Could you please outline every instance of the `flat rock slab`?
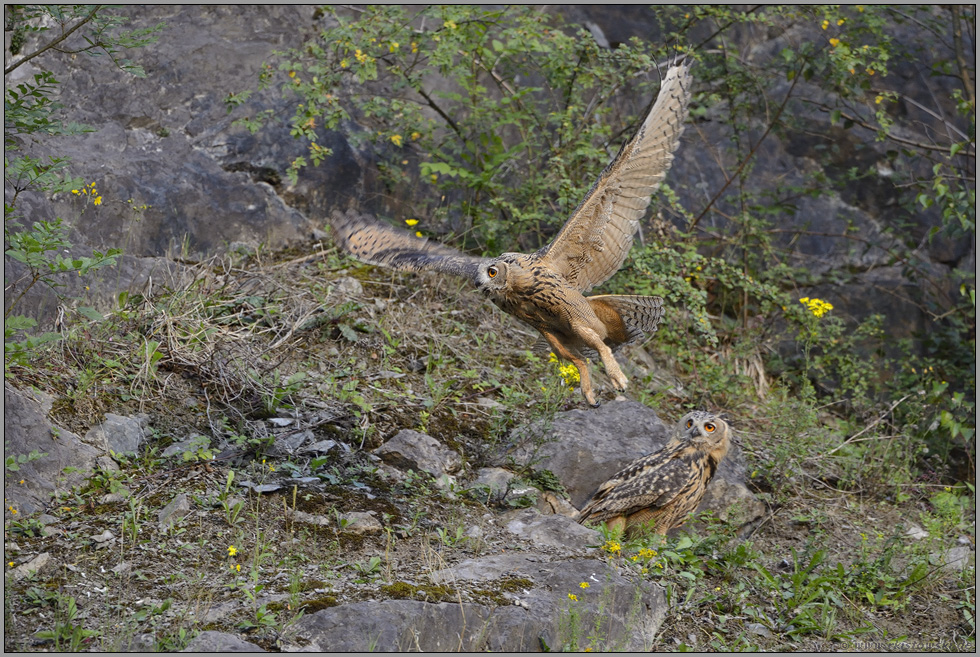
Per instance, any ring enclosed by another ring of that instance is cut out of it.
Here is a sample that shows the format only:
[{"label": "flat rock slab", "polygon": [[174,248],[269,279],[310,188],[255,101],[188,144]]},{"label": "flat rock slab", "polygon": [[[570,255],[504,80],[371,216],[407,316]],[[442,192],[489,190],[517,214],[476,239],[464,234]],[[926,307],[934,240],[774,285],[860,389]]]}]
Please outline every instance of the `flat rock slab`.
[{"label": "flat rock slab", "polygon": [[17,508],[19,513],[27,515],[48,505],[56,492],[67,492],[72,487],[82,484],[93,471],[102,452],[84,442],[72,432],[56,427],[47,417],[52,399],[40,392],[35,396],[4,384],[4,457],[27,455],[33,451],[45,454],[42,458],[19,464],[17,471],[5,473],[4,490],[5,504]]},{"label": "flat rock slab", "polygon": [[507,553],[467,560],[454,567],[437,572],[432,577],[434,582],[449,586],[496,589],[503,580],[527,579],[530,586],[503,593],[514,604],[497,606],[474,603],[430,603],[411,600],[390,600],[357,603],[330,608],[303,617],[295,624],[296,636],[283,648],[287,651],[531,651],[573,649],[648,651],[667,611],[663,589],[649,582],[633,582],[606,562],[587,558],[551,562],[547,558]]},{"label": "flat rock slab", "polygon": [[142,422],[136,418],[107,413],[105,421],[89,430],[85,436],[85,442],[95,446],[103,448],[106,452],[119,454],[134,455],[138,453],[139,446],[145,439]]},{"label": "flat rock slab", "polygon": [[590,545],[596,545],[600,542],[600,535],[597,531],[579,524],[573,519],[560,515],[542,515],[535,509],[523,509],[506,513],[500,518],[505,524],[506,530],[513,534],[523,537],[536,545],[542,545],[566,548],[584,547]]},{"label": "flat rock slab", "polygon": [[[550,426],[535,424],[519,427],[512,432],[508,444],[495,460],[502,465],[513,464],[549,470],[556,475],[566,489],[573,505],[580,509],[600,485],[634,459],[658,451],[669,441],[673,430],[652,409],[636,401],[612,401],[604,404],[597,409],[575,409],[557,414]],[[699,511],[711,510],[724,519],[731,519],[744,526],[764,516],[765,506],[745,487],[745,468],[744,459],[738,446],[733,444],[709,485]]]}]

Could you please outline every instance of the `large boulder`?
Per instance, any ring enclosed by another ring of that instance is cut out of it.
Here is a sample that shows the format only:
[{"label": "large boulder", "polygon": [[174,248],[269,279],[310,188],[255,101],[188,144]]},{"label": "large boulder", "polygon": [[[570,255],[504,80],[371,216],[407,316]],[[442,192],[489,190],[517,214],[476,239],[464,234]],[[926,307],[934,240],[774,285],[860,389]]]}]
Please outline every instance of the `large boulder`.
[{"label": "large boulder", "polygon": [[287,650],[322,651],[521,651],[602,649],[636,651],[649,650],[666,613],[664,592],[656,583],[632,581],[607,562],[586,558],[549,562],[543,557],[509,553],[471,559],[432,574],[433,582],[462,590],[493,592],[505,581],[528,583],[502,593],[497,606],[474,602],[434,603],[411,600],[388,600],[356,603],[329,608],[303,617],[294,625],[295,635],[283,648]]},{"label": "large boulder", "polygon": [[[81,298],[83,305],[110,306],[121,288],[142,291],[149,284],[174,284],[181,267],[162,261],[163,256],[200,259],[228,250],[279,248],[311,241],[319,225],[305,216],[326,216],[332,209],[344,209],[362,197],[362,158],[353,151],[342,134],[321,132],[319,142],[335,153],[319,166],[306,169],[299,185],[292,186],[283,178],[286,167],[307,148],[291,137],[284,119],[293,113],[289,100],[273,90],[255,94],[230,114],[224,100],[231,94],[254,89],[264,62],[272,59],[272,51],[302,44],[322,23],[313,6],[159,6],[106,9],[130,18],[127,28],[139,29],[165,24],[159,40],[127,55],[146,70],[146,78],[135,78],[114,68],[106,57],[63,56],[51,51],[4,76],[9,87],[30,79],[43,68],[54,72],[65,107],[64,120],[89,125],[95,132],[22,144],[24,151],[39,158],[53,155],[70,157],[72,173],[94,183],[104,201],[97,207],[86,198],[64,193],[51,199],[27,190],[17,195],[17,208],[26,223],[59,217],[72,227],[73,255],[116,247],[128,254],[119,266],[81,279],[66,277],[63,294]],[[36,285],[21,302],[22,312],[49,321],[58,309],[51,289]],[[276,118],[266,130],[253,134],[233,121],[270,109]],[[15,280],[24,272],[21,264],[5,257],[5,278]],[[30,52],[50,36],[44,31],[37,42],[30,36],[20,52]]]}]

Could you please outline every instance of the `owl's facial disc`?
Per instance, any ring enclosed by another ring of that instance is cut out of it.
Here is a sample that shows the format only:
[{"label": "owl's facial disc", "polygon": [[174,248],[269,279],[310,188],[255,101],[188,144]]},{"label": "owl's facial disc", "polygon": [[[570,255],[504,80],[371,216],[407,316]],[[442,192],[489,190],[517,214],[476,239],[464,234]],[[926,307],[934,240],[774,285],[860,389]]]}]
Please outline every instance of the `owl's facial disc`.
[{"label": "owl's facial disc", "polygon": [[494,259],[486,262],[481,268],[477,274],[477,285],[480,290],[486,294],[491,294],[504,286],[506,280],[507,270],[507,263]]}]

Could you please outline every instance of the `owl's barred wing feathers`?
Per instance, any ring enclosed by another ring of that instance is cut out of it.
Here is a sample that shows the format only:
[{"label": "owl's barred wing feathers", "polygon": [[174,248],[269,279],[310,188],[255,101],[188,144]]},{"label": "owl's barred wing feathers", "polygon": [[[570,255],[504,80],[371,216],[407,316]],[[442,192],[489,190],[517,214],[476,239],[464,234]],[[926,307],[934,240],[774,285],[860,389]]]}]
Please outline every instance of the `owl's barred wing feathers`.
[{"label": "owl's barred wing feathers", "polygon": [[452,248],[369,218],[350,210],[346,214],[334,213],[331,223],[336,243],[360,261],[399,270],[413,271],[434,270],[474,280],[484,260],[464,255]]},{"label": "owl's barred wing feathers", "polygon": [[692,79],[687,65],[679,65],[668,70],[655,103],[634,138],[624,145],[615,159],[600,175],[597,181],[552,242],[538,252],[542,260],[559,272],[578,290],[585,292],[607,280],[620,268],[628,253],[640,219],[648,206],[652,195],[667,173],[679,142],[691,94]]},{"label": "owl's barred wing feathers", "polygon": [[692,451],[689,446],[679,441],[673,441],[661,450],[653,454],[636,459],[602,485],[579,513],[579,522],[601,522],[620,515],[628,516],[644,509],[656,510],[665,508],[690,484],[695,471],[690,458]]}]

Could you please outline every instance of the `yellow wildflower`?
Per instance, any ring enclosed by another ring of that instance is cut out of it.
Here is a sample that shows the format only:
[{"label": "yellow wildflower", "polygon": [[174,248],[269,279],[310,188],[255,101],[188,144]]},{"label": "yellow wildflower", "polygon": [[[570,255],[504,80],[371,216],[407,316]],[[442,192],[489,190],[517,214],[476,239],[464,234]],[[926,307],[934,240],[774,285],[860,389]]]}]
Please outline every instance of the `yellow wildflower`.
[{"label": "yellow wildflower", "polygon": [[576,366],[570,363],[568,364],[559,365],[559,373],[567,384],[570,385],[580,382],[580,374]]},{"label": "yellow wildflower", "polygon": [[578,599],[576,595],[572,593],[569,593],[568,596],[571,601],[576,602]]},{"label": "yellow wildflower", "polygon": [[423,233],[420,231],[416,231],[416,236],[420,238],[424,237]]},{"label": "yellow wildflower", "polygon": [[602,549],[607,552],[611,554],[616,554],[620,553],[621,547],[619,543],[615,541],[609,540],[603,545]]},{"label": "yellow wildflower", "polygon": [[829,42],[831,46],[835,47],[840,44],[840,40],[836,38],[830,38]]},{"label": "yellow wildflower", "polygon": [[844,24],[846,19],[842,18],[837,21],[837,25],[840,26]]},{"label": "yellow wildflower", "polygon": [[452,20],[448,20],[444,22],[444,27],[449,28],[447,29],[453,30],[457,28],[457,24],[453,21]]},{"label": "yellow wildflower", "polygon": [[879,95],[877,97],[876,95],[875,102],[876,104],[880,104],[882,102],[883,98],[883,96]]},{"label": "yellow wildflower", "polygon": [[71,192],[72,194],[77,195],[80,193],[79,190],[75,189],[72,189]]},{"label": "yellow wildflower", "polygon": [[403,139],[401,135],[397,134],[390,137],[390,141],[395,145],[399,147],[402,145],[402,141]]},{"label": "yellow wildflower", "polygon": [[349,65],[349,60],[345,58],[342,58],[340,62],[340,67],[343,68],[347,68]]},{"label": "yellow wildflower", "polygon": [[97,206],[101,205],[102,203],[102,195],[98,196],[93,200],[93,204]]},{"label": "yellow wildflower", "polygon": [[399,48],[400,44],[397,42],[391,42],[389,45],[389,51],[393,53],[394,52]]},{"label": "yellow wildflower", "polygon": [[421,135],[418,131],[411,133],[411,139],[414,140],[418,140],[421,136]]},{"label": "yellow wildflower", "polygon": [[411,42],[411,52],[413,53],[417,53],[418,49],[417,44],[416,42]]},{"label": "yellow wildflower", "polygon": [[827,20],[825,19],[821,24],[822,29],[826,30],[828,28],[829,24],[829,20]]},{"label": "yellow wildflower", "polygon": [[419,223],[419,220],[415,219],[409,219],[405,220],[405,222],[409,227],[413,227]]},{"label": "yellow wildflower", "polygon": [[296,76],[296,72],[294,71],[290,71],[287,75],[291,78],[295,78]]},{"label": "yellow wildflower", "polygon": [[579,584],[580,588],[585,589],[589,588],[590,586],[587,582],[583,582]]},{"label": "yellow wildflower", "polygon": [[228,552],[229,556],[235,556],[237,553],[237,548],[233,545],[228,547]]},{"label": "yellow wildflower", "polygon": [[800,303],[804,304],[811,313],[816,317],[821,317],[829,311],[833,309],[833,305],[828,302],[815,298],[804,297],[799,299]]},{"label": "yellow wildflower", "polygon": [[370,58],[363,53],[360,49],[355,49],[355,57],[360,63],[364,63]]},{"label": "yellow wildflower", "polygon": [[9,562],[8,563],[9,567],[11,567],[11,569],[15,565],[13,561]]},{"label": "yellow wildflower", "polygon": [[866,69],[867,74],[870,75],[874,75],[875,71],[871,68],[870,67]]}]

